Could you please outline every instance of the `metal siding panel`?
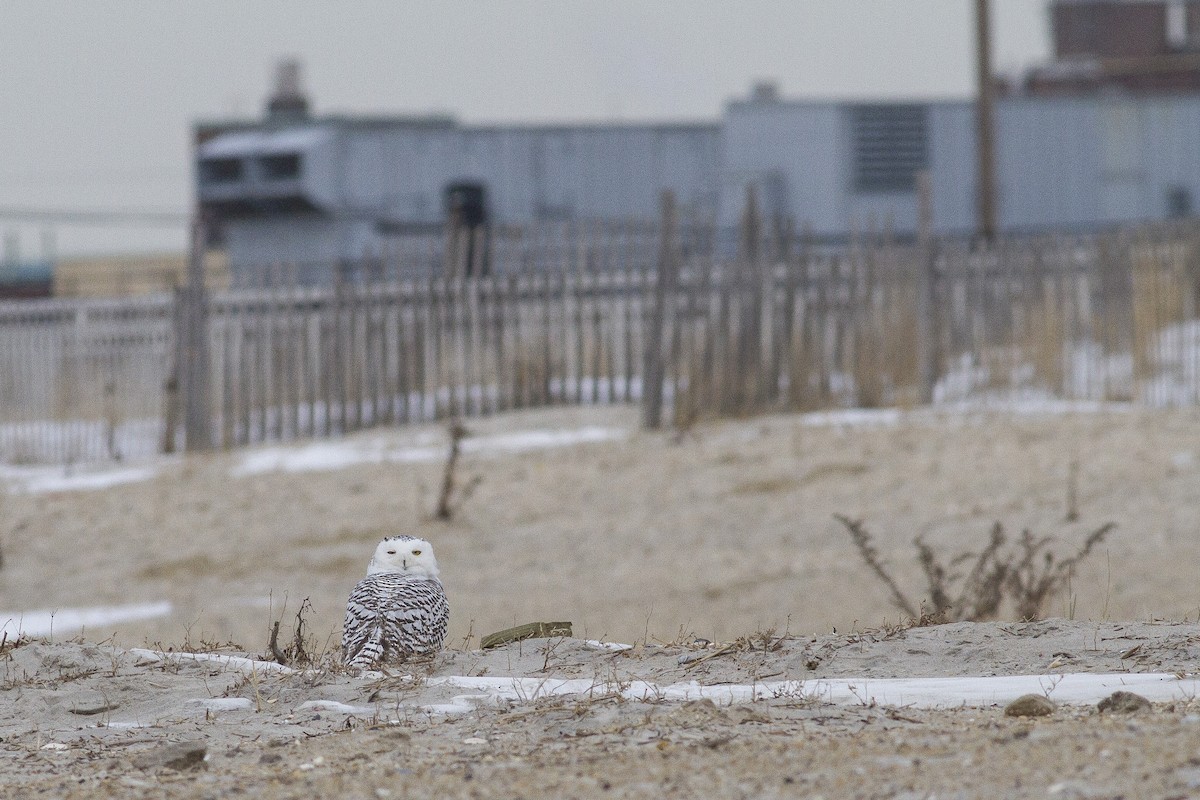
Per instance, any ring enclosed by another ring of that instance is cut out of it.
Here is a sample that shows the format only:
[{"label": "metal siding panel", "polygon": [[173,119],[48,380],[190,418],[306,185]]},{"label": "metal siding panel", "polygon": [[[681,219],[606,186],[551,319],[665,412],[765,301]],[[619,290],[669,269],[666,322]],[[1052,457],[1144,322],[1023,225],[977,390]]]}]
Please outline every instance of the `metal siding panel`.
[{"label": "metal siding panel", "polygon": [[237,274],[244,268],[280,263],[295,265],[328,265],[342,258],[355,258],[362,255],[362,235],[355,235],[356,225],[347,221],[305,216],[288,218],[269,217],[229,221],[225,226],[231,269]]},{"label": "metal siding panel", "polygon": [[1100,187],[1096,156],[1098,148],[1094,103],[1070,99],[1022,100],[998,104],[997,112],[997,170],[999,178],[999,215],[1002,228],[1043,229],[1058,226],[1084,227],[1097,219],[1097,205]]},{"label": "metal siding panel", "polygon": [[344,156],[344,168],[340,177],[340,195],[349,207],[357,209],[378,209],[383,203],[385,175],[384,170],[385,150],[384,135],[381,131],[372,130],[353,133],[346,137]]},{"label": "metal siding panel", "polygon": [[329,137],[317,144],[305,154],[302,181],[304,189],[315,201],[319,205],[337,210],[340,206],[341,195],[335,155],[342,145],[343,135],[335,130]]},{"label": "metal siding panel", "polygon": [[932,104],[929,117],[930,135],[930,175],[933,211],[933,224],[935,231],[959,233],[974,230],[976,226],[976,182],[974,109],[972,103]]},{"label": "metal siding panel", "polygon": [[723,224],[734,224],[740,216],[746,182],[760,180],[768,174],[776,174],[783,183],[784,206],[778,211],[793,216],[800,225],[809,225],[816,234],[835,234],[845,231],[845,217],[849,207],[844,128],[839,106],[832,104],[731,104],[726,113],[723,146],[723,171],[719,214]]},{"label": "metal siding panel", "polygon": [[664,187],[669,186],[675,189],[683,212],[708,217],[716,210],[711,188],[717,179],[718,173],[715,160],[709,160],[705,157],[717,140],[717,133],[702,134],[681,130],[660,130],[655,133],[655,146],[661,166],[662,174],[657,187],[648,187],[648,197],[640,203],[638,207],[656,208],[658,191]]},{"label": "metal siding panel", "polygon": [[1143,166],[1142,108],[1131,98],[1103,98],[1097,108],[1097,121],[1099,125],[1101,198],[1100,203],[1100,218],[1106,222],[1122,222],[1144,217],[1147,206],[1144,196],[1146,188]]},{"label": "metal siding panel", "polygon": [[1145,216],[1159,216],[1167,213],[1167,192],[1176,187],[1185,189],[1191,197],[1193,214],[1200,210],[1200,97],[1189,96],[1174,98],[1155,98],[1145,101],[1144,135],[1145,152],[1156,156],[1144,160]]}]

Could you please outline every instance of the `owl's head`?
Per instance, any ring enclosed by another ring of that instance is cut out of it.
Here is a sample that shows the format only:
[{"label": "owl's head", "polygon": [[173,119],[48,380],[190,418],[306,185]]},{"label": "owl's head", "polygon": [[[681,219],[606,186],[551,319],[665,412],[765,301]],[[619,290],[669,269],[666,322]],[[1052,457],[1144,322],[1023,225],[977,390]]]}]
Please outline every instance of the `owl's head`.
[{"label": "owl's head", "polygon": [[419,578],[438,578],[438,567],[432,546],[427,540],[405,535],[385,538],[377,547],[368,567],[367,574],[388,573],[403,573]]}]

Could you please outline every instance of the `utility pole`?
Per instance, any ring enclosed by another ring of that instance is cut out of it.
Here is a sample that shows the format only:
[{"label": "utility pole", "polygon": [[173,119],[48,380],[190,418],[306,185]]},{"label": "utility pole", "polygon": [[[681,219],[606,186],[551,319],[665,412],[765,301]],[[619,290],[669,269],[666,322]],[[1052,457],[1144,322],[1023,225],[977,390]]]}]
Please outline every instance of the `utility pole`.
[{"label": "utility pole", "polygon": [[992,75],[989,9],[989,0],[975,0],[977,67],[977,92],[976,113],[977,147],[977,233],[982,240],[990,242],[995,238],[997,230],[994,119],[994,83]]}]

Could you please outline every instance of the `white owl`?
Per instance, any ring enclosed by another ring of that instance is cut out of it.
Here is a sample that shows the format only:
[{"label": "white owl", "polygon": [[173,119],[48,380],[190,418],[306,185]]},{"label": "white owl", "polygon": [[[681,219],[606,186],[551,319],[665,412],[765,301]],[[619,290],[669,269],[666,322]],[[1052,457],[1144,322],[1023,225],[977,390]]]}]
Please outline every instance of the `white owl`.
[{"label": "white owl", "polygon": [[385,662],[401,660],[410,655],[431,653],[441,649],[446,635],[449,610],[432,547],[428,540],[402,535],[384,539],[378,546],[368,565],[367,576],[354,587],[348,599],[342,639],[344,664],[356,668],[373,668]]}]

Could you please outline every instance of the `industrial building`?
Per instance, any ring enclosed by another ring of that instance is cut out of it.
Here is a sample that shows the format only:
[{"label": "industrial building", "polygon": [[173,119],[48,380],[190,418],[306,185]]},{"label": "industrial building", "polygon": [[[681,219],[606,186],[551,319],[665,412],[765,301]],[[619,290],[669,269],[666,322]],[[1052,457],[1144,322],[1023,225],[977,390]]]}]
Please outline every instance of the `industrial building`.
[{"label": "industrial building", "polygon": [[717,124],[502,127],[463,127],[446,118],[352,118],[332,117],[276,124],[269,120],[258,128],[223,133],[198,147],[199,196],[202,206],[220,220],[223,239],[233,265],[349,260],[380,250],[385,239],[438,229],[446,219],[446,202],[453,188],[472,187],[487,219],[500,224],[545,220],[647,218],[654,215],[660,189],[675,188],[686,207],[702,213],[714,207],[722,131]]},{"label": "industrial building", "polygon": [[[969,235],[976,221],[976,104],[971,100],[920,102],[813,102],[783,98],[773,83],[757,84],[746,98],[729,101],[721,118],[707,123],[470,126],[448,117],[353,118],[311,116],[294,65],[284,69],[265,118],[258,123],[197,126],[196,164],[198,203],[215,222],[233,272],[278,262],[325,264],[352,261],[386,249],[390,238],[437,230],[467,197],[473,214],[493,225],[653,218],[660,190],[674,189],[684,215],[732,227],[752,186],[765,213],[793,219],[819,238],[836,240],[872,225],[904,236],[917,228],[916,175],[929,172],[935,232]],[[1132,222],[1191,216],[1200,197],[1200,66],[1193,33],[1200,30],[1200,1],[1057,0],[1049,6],[1056,36],[1054,64],[1030,70],[1022,87],[1005,84],[995,102],[996,208],[1001,231],[1085,230]],[[1132,23],[1163,29],[1136,37],[1117,34]]]}]

